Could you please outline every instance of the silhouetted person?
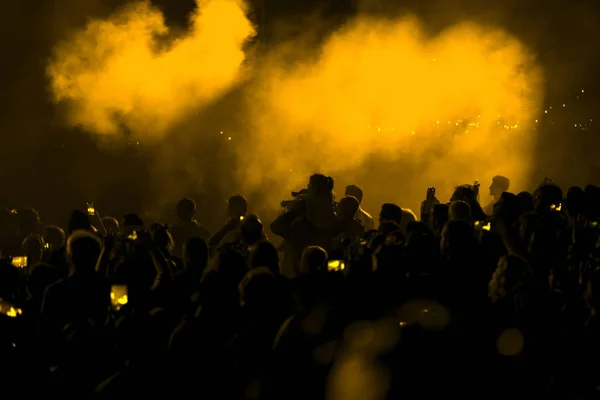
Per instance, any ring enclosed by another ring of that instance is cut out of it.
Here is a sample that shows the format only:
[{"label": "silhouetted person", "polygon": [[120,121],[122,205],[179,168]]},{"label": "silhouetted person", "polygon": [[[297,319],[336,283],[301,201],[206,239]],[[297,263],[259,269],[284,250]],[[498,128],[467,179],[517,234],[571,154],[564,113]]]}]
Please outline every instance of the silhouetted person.
[{"label": "silhouetted person", "polygon": [[30,269],[27,277],[26,286],[28,297],[26,301],[25,310],[30,318],[32,313],[36,318],[39,317],[46,289],[53,284],[59,279],[59,275],[54,267],[48,264],[41,263],[32,266]]},{"label": "silhouetted person", "polygon": [[499,200],[501,195],[509,190],[510,184],[510,180],[506,177],[498,175],[492,178],[492,183],[489,188],[489,194],[493,197],[493,201],[483,208],[486,215],[493,215],[493,210],[494,204]]},{"label": "silhouetted person", "polygon": [[242,195],[234,195],[229,198],[227,202],[227,220],[221,228],[211,236],[208,242],[209,248],[213,249],[224,243],[237,243],[241,241],[241,226],[243,221],[246,217],[248,208],[247,200]]},{"label": "silhouetted person", "polygon": [[47,243],[50,250],[59,249],[65,245],[65,233],[63,229],[57,226],[46,226],[44,236],[46,244]]},{"label": "silhouetted person", "polygon": [[175,243],[174,254],[181,257],[183,246],[192,238],[200,238],[205,241],[209,241],[210,233],[195,220],[196,208],[196,204],[192,199],[184,198],[178,202],[176,209],[179,222],[172,227],[171,232]]},{"label": "silhouetted person", "polygon": [[365,228],[362,222],[356,217],[359,213],[360,203],[354,196],[345,196],[338,202],[336,210],[339,223],[339,233],[345,237],[350,239],[351,242],[354,242],[360,238],[365,233]]},{"label": "silhouetted person", "polygon": [[386,203],[382,205],[379,215],[379,223],[380,225],[386,222],[393,222],[399,227],[401,226],[403,215],[402,209],[398,205],[390,203]]},{"label": "silhouetted person", "polygon": [[327,252],[323,248],[316,246],[309,246],[304,250],[302,255],[301,260],[299,267],[299,274],[319,274],[327,272],[327,266],[328,256]]},{"label": "silhouetted person", "polygon": [[118,234],[120,230],[120,226],[119,223],[116,218],[108,216],[102,218],[102,222],[107,232],[111,232],[114,234]]},{"label": "silhouetted person", "polygon": [[[362,222],[364,226],[366,231],[369,231],[375,229],[375,223],[373,217],[360,206],[356,216],[356,218]],[[359,206],[363,201],[363,197],[364,193],[360,187],[356,185],[347,185],[345,192],[345,196],[354,196],[359,202]]]},{"label": "silhouetted person", "polygon": [[43,257],[44,251],[44,242],[41,236],[35,234],[31,234],[23,241],[22,248],[23,255],[27,256],[27,265],[32,266],[37,264],[41,262]]},{"label": "silhouetted person", "polygon": [[91,224],[88,214],[78,210],[74,210],[71,215],[68,225],[68,234],[69,236],[74,232],[78,230],[90,231],[92,225]]},{"label": "silhouetted person", "polygon": [[279,258],[277,251],[273,244],[267,241],[260,241],[252,246],[249,255],[249,265],[250,269],[255,269],[261,267],[266,267],[275,275],[279,275],[280,271]]},{"label": "silhouetted person", "polygon": [[110,286],[107,280],[96,273],[95,268],[102,249],[102,244],[99,238],[86,231],[76,231],[69,238],[67,242],[67,253],[71,268],[71,275],[49,287],[46,291],[43,302],[41,313],[41,333],[52,343],[59,339],[63,328],[70,323],[82,323],[88,321],[100,325],[105,322],[110,304]]},{"label": "silhouetted person", "polygon": [[18,212],[19,230],[19,235],[22,240],[31,234],[40,234],[40,217],[37,211],[31,207],[27,209],[21,210]]},{"label": "silhouetted person", "polygon": [[471,209],[469,204],[464,201],[455,201],[450,203],[449,207],[448,218],[449,221],[460,220],[470,223],[472,223]]}]

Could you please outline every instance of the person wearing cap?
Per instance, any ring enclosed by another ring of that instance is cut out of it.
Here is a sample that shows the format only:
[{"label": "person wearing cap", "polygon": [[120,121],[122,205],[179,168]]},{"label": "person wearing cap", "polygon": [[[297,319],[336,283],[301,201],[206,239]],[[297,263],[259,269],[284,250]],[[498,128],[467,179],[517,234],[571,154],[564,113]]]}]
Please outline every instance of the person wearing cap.
[{"label": "person wearing cap", "polygon": [[510,186],[510,182],[509,178],[503,176],[497,175],[492,178],[492,183],[489,188],[489,193],[495,199],[486,206],[485,206],[483,210],[485,214],[490,216],[493,214],[493,210],[494,206],[498,201],[501,197],[502,193],[507,192]]},{"label": "person wearing cap", "polygon": [[359,209],[355,217],[364,224],[365,231],[375,230],[375,223],[373,217],[360,206],[362,204],[363,196],[363,191],[359,186],[355,185],[348,185],[345,192],[345,196],[352,196],[356,198],[359,202]]}]

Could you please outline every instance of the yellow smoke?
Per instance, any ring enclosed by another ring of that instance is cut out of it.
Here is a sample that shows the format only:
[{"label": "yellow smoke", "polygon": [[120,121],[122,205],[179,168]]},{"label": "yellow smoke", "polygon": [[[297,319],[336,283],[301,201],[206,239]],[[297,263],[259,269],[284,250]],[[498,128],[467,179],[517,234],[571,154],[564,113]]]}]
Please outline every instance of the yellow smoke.
[{"label": "yellow smoke", "polygon": [[92,20],[87,27],[56,47],[54,56],[48,68],[52,92],[57,102],[67,100],[70,104],[69,122],[97,133],[106,134],[116,133],[122,123],[138,135],[159,137],[175,122],[192,110],[213,100],[238,82],[245,55],[242,49],[243,43],[255,34],[254,28],[246,16],[242,0],[197,0],[197,9],[191,17],[191,27],[185,36],[174,39],[169,38],[163,15],[147,1],[130,5],[108,20]]},{"label": "yellow smoke", "polygon": [[[271,55],[259,68],[259,78],[252,94],[252,151],[242,150],[239,155],[247,168],[240,168],[241,178],[250,187],[258,186],[273,177],[285,188],[304,182],[309,173],[322,172],[352,183],[352,176],[343,176],[371,159],[401,162],[415,166],[403,176],[419,188],[422,198],[429,184],[441,185],[444,199],[455,185],[481,179],[483,186],[494,174],[503,174],[524,186],[532,163],[535,119],[541,97],[540,72],[531,56],[519,41],[500,30],[469,23],[458,24],[433,37],[427,37],[417,18],[405,18],[393,21],[361,17],[330,37],[314,54],[304,57],[305,62],[285,63],[289,45]],[[406,188],[406,182],[388,182],[389,174],[385,171],[374,171],[362,185],[400,191]]]}]

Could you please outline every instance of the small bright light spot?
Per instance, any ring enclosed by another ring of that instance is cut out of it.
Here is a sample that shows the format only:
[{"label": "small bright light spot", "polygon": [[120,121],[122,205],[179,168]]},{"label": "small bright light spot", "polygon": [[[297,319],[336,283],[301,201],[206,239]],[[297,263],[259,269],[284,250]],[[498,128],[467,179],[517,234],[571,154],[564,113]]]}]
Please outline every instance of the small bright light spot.
[{"label": "small bright light spot", "polygon": [[582,89],[582,91],[580,92],[584,93],[586,92]]},{"label": "small bright light spot", "polygon": [[566,107],[566,104],[563,103],[563,107]]},{"label": "small bright light spot", "polygon": [[230,137],[228,137],[228,140],[232,140],[232,138]]},{"label": "small bright light spot", "polygon": [[536,118],[535,122],[538,123],[538,120]]},{"label": "small bright light spot", "polygon": [[220,131],[221,136],[223,133],[223,131]]},{"label": "small bright light spot", "polygon": [[543,111],[545,112],[546,115],[548,112],[548,110]]}]

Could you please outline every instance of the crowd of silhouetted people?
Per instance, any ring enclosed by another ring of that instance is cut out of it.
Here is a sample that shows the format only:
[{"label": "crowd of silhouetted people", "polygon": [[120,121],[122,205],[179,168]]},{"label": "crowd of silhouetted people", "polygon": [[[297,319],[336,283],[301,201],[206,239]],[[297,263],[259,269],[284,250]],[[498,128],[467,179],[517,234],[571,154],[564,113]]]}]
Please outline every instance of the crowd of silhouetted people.
[{"label": "crowd of silhouetted people", "polygon": [[315,173],[306,187],[281,202],[282,211],[266,230],[258,216],[248,213],[248,203],[242,195],[231,196],[227,205],[228,219],[217,232],[209,232],[195,219],[196,203],[186,197],[177,204],[178,221],[170,225],[144,220],[137,214],[100,218],[93,204],[74,212],[65,227],[43,225],[35,209],[0,210],[0,378],[6,398],[129,399],[146,396],[209,399],[326,399],[330,400],[428,398],[452,397],[486,399],[532,398],[591,399],[600,395],[600,328],[596,312],[600,304],[599,257],[600,187],[562,189],[547,179],[531,192],[511,193],[509,178],[496,176],[488,190],[494,201],[480,206],[480,183],[459,185],[447,203],[437,199],[435,188],[428,188],[418,214],[396,204],[383,204],[375,219],[361,207],[364,192],[355,184],[345,188],[344,196],[336,196],[333,178]]}]

